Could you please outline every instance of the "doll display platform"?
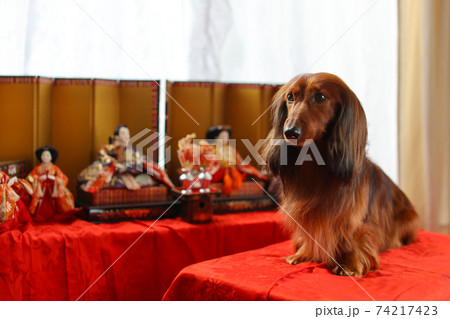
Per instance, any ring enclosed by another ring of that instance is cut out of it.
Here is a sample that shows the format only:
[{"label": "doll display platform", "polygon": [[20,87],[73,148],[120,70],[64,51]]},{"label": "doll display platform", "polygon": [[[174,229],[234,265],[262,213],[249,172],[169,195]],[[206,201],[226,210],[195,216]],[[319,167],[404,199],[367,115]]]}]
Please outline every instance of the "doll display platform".
[{"label": "doll display platform", "polygon": [[235,190],[231,196],[221,194],[222,183],[211,184],[211,193],[202,193],[184,194],[178,201],[174,202],[181,194],[179,189],[170,190],[164,186],[155,186],[143,187],[139,190],[132,191],[122,187],[105,187],[94,193],[89,193],[77,188],[77,206],[83,207],[83,211],[78,215],[82,219],[96,223],[105,222],[116,222],[137,219],[158,219],[163,213],[163,218],[174,218],[181,215],[185,221],[192,223],[204,223],[210,221],[212,214],[218,214],[238,212],[271,210],[275,208],[275,203],[263,192],[264,183],[259,181],[260,187],[254,181],[245,181],[239,190]]},{"label": "doll display platform", "polygon": [[[213,207],[215,213],[230,213],[228,212],[263,210],[272,210],[276,208],[276,204],[266,195],[264,191],[265,183],[261,181],[258,184],[253,181],[244,181],[240,189],[234,190],[230,196],[222,194],[214,199]],[[222,183],[212,183],[210,186],[220,191],[222,190]]]},{"label": "doll display platform", "polygon": [[267,176],[249,163],[245,163],[241,156],[233,144],[229,143],[232,131],[230,125],[217,125],[209,128],[206,134],[206,139],[196,139],[196,134],[192,133],[187,135],[178,141],[178,146],[177,155],[184,173],[179,176],[185,190],[188,183],[198,175],[198,183],[202,185],[206,183],[213,189],[218,191],[219,195],[214,197],[212,206],[215,213],[226,213],[240,211],[246,211],[270,209],[274,209],[274,203],[266,194],[264,190],[269,181]]},{"label": "doll display platform", "polygon": [[79,188],[77,193],[80,202],[89,204],[91,206],[108,206],[119,205],[134,204],[152,202],[163,202],[168,200],[168,187],[162,186],[153,186],[143,187],[138,190],[129,190],[125,187],[105,187],[94,193],[85,192]]},{"label": "doll display platform", "polygon": [[156,219],[164,213],[164,218],[175,217],[178,213],[175,207],[169,208],[172,202],[169,198],[168,187],[160,185],[158,186],[151,186],[143,187],[138,190],[129,190],[124,187],[106,187],[101,189],[94,193],[86,192],[78,188],[77,191],[77,205],[83,207],[83,211],[79,215],[80,218],[93,222],[112,222],[136,219]]}]

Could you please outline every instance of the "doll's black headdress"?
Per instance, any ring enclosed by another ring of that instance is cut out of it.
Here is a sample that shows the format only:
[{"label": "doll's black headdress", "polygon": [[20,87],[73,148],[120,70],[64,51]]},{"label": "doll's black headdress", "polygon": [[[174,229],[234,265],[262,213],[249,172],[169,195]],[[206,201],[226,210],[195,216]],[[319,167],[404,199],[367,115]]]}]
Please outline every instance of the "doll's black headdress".
[{"label": "doll's black headdress", "polygon": [[58,157],[58,151],[54,148],[50,146],[45,146],[38,148],[35,153],[37,158],[40,162],[42,162],[41,157],[43,152],[45,151],[49,151],[52,157],[52,163],[56,163],[55,162]]},{"label": "doll's black headdress", "polygon": [[206,134],[206,139],[208,140],[212,140],[218,137],[219,134],[223,131],[228,131],[229,135],[229,137],[231,137],[232,131],[230,126],[228,125],[216,125],[218,126],[213,126],[209,128]]}]

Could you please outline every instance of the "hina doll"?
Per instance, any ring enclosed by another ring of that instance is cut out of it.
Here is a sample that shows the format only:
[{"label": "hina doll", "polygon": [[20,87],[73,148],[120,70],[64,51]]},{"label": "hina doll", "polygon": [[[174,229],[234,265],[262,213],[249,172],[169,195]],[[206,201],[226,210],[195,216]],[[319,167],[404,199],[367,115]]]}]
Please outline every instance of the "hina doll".
[{"label": "hina doll", "polygon": [[206,137],[210,144],[215,145],[215,162],[210,172],[212,175],[212,182],[223,182],[223,193],[230,196],[233,191],[241,188],[242,184],[246,177],[255,177],[265,181],[269,178],[250,164],[243,164],[242,158],[235,148],[229,143],[232,131],[229,125],[212,126],[207,132]]},{"label": "hina doll", "polygon": [[16,192],[17,189],[21,194],[22,190],[28,194],[23,194],[24,197],[32,193],[31,186],[25,181],[14,177],[10,179],[7,174],[0,170],[0,233],[20,227],[26,228],[31,221],[31,219],[26,205],[21,198],[21,195]]},{"label": "hina doll", "polygon": [[143,186],[150,186],[161,183],[171,188],[174,186],[165,172],[139,152],[128,145],[130,138],[130,132],[127,126],[123,125],[119,125],[115,130],[109,144],[102,147],[98,154],[98,160],[82,171],[76,180],[83,191],[94,193],[104,187],[125,187],[130,190],[138,190]]},{"label": "hina doll", "polygon": [[58,156],[58,151],[54,148],[47,145],[36,150],[35,154],[41,164],[37,165],[30,173],[27,178],[31,183],[33,187],[33,194],[29,206],[29,211],[32,216],[34,221],[42,222],[43,221],[61,221],[69,219],[75,212],[73,196],[67,188],[68,179],[64,173],[54,164]]},{"label": "hina doll", "polygon": [[189,134],[178,141],[178,148],[177,152],[178,158],[183,169],[192,170],[197,170],[201,168],[208,170],[213,163],[212,162],[215,158],[211,148],[207,141],[203,140],[197,140],[195,144],[194,141],[197,134],[193,133]]},{"label": "hina doll", "polygon": [[182,186],[182,192],[190,193],[192,189],[198,188],[200,192],[210,192],[209,188],[212,177],[209,172],[214,164],[214,160],[215,158],[211,147],[207,141],[203,140],[195,140],[196,134],[192,132],[178,141],[178,148],[177,153],[181,166],[181,172],[180,179]]}]

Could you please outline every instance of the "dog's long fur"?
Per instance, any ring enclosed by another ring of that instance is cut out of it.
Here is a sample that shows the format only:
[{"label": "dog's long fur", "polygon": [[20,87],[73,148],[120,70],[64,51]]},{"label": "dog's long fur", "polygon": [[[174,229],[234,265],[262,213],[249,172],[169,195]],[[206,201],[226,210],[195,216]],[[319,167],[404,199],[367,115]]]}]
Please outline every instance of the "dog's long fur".
[{"label": "dog's long fur", "polygon": [[[378,253],[390,248],[396,248],[416,240],[419,219],[417,214],[407,197],[378,166],[371,162],[366,156],[367,125],[364,111],[357,97],[341,79],[334,75],[326,73],[316,73],[295,77],[278,91],[273,100],[272,111],[272,128],[267,139],[283,139],[289,142],[283,133],[287,128],[295,126],[301,130],[300,136],[287,149],[287,165],[280,165],[280,146],[266,145],[265,155],[270,171],[281,179],[282,189],[281,199],[283,208],[294,220],[287,216],[286,220],[292,232],[296,253],[285,260],[293,265],[305,261],[326,262],[334,274],[345,275],[363,276],[369,271],[378,268]],[[301,149],[309,144],[307,140],[313,140],[326,164],[321,166],[315,161],[304,161],[302,165],[295,165]],[[317,101],[323,98],[320,94],[325,95],[326,101]],[[333,261],[330,256],[340,264],[342,268]]]}]

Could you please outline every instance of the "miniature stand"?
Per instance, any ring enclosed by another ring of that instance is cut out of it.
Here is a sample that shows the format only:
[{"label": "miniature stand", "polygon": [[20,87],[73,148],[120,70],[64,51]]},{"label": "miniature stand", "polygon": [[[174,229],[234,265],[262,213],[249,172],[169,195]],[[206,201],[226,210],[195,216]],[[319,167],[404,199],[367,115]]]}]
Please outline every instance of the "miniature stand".
[{"label": "miniature stand", "polygon": [[207,223],[211,221],[214,210],[213,199],[219,196],[220,192],[214,189],[207,193],[201,192],[197,189],[193,189],[191,193],[182,193],[181,189],[172,189],[172,195],[179,199],[180,204],[179,207],[179,212],[182,219],[187,222],[192,223]]}]

